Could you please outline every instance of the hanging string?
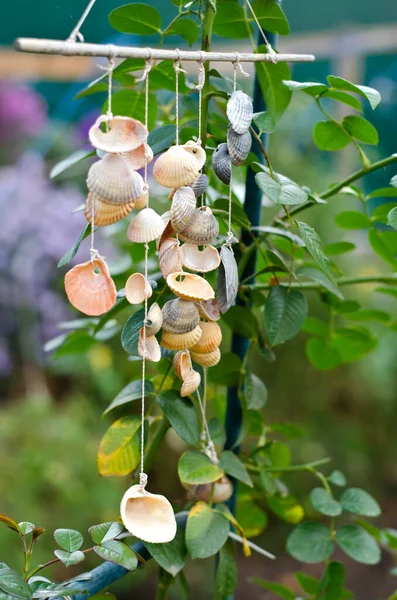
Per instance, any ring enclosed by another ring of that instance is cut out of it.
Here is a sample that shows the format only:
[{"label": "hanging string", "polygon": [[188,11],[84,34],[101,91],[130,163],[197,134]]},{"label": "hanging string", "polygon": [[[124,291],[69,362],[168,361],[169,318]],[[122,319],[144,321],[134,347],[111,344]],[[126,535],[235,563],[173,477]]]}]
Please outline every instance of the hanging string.
[{"label": "hanging string", "polygon": [[257,16],[256,15],[250,2],[250,0],[245,0],[250,11],[254,19],[263,38],[268,52],[271,57],[272,62],[277,63],[277,54],[274,50],[269,42],[261,25]]},{"label": "hanging string", "polygon": [[204,64],[203,54],[201,50],[201,59],[199,63],[198,78],[198,83],[195,88],[199,91],[199,102],[198,125],[198,137],[197,142],[200,146],[202,143],[202,94],[205,83],[206,78],[206,74]]},{"label": "hanging string", "polygon": [[176,115],[176,145],[179,145],[179,73],[188,73],[181,66],[180,54],[180,50],[176,49],[177,55],[178,53],[178,58],[174,61],[174,65],[176,84],[176,93],[175,97],[176,109],[175,107]]},{"label": "hanging string", "polygon": [[212,440],[209,429],[206,417],[206,413],[203,401],[200,393],[198,388],[196,392],[202,417],[202,422],[203,430],[201,436],[201,440],[206,443],[204,447],[204,450],[208,457],[211,459],[213,463],[218,464],[219,460],[217,456],[215,446]]},{"label": "hanging string", "polygon": [[112,101],[113,79],[113,73],[116,63],[114,59],[114,54],[112,50],[112,54],[108,58],[108,64],[104,65],[98,64],[98,68],[107,72],[108,76],[108,104],[106,114],[106,122],[111,121],[113,117],[112,108]]},{"label": "hanging string", "polygon": [[75,43],[78,38],[80,42],[84,42],[84,38],[80,31],[80,29],[84,23],[96,1],[97,0],[90,0],[85,10],[74,28],[67,39],[68,43],[69,42]]}]

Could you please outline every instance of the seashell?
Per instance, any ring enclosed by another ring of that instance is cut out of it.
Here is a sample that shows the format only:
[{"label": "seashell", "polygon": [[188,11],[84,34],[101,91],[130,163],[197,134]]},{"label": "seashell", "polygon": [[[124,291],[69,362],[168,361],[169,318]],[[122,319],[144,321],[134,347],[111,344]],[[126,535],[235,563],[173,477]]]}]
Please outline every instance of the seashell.
[{"label": "seashell", "polygon": [[174,230],[178,233],[183,231],[189,224],[196,210],[196,198],[191,187],[182,187],[176,190],[172,200],[171,209],[171,222]]},{"label": "seashell", "polygon": [[176,534],[177,526],[173,510],[169,501],[163,495],[152,494],[148,492],[140,485],[134,485],[127,490],[122,499],[120,507],[121,519],[126,529],[136,537],[146,542],[153,543],[166,543],[172,541]]},{"label": "seashell", "polygon": [[189,500],[201,500],[207,502],[211,499],[212,503],[224,503],[233,495],[233,486],[230,480],[225,476],[213,484],[203,484],[193,485],[189,490],[187,495]]},{"label": "seashell", "polygon": [[190,222],[186,228],[179,234],[180,240],[198,245],[210,245],[215,241],[219,233],[219,225],[217,220],[209,207],[204,206],[196,209]]},{"label": "seashell", "polygon": [[219,305],[220,311],[223,314],[234,304],[238,290],[238,268],[232,251],[227,246],[223,246],[220,252],[221,263],[219,268],[216,289],[216,294]]},{"label": "seashell", "polygon": [[191,352],[191,359],[198,364],[204,367],[212,367],[218,364],[220,360],[221,356],[221,351],[217,348],[211,352],[205,353]]},{"label": "seashell", "polygon": [[209,182],[208,177],[206,174],[200,174],[198,177],[190,186],[192,188],[196,198],[199,197],[204,194],[206,190],[208,187]]},{"label": "seashell", "polygon": [[205,152],[201,147],[193,142],[188,143],[183,146],[172,146],[156,160],[153,170],[153,174],[158,183],[166,187],[173,188],[177,188],[188,185],[194,182],[199,175],[199,171],[205,162]]},{"label": "seashell", "polygon": [[192,370],[192,364],[190,354],[188,350],[180,350],[174,355],[173,365],[176,373],[179,378],[183,381]]},{"label": "seashell", "polygon": [[174,232],[171,221],[171,215],[170,211],[166,211],[168,212],[162,214],[162,217],[165,224],[165,228],[162,234],[156,241],[156,246],[158,250],[159,248],[165,239],[169,239],[173,237],[174,233]]},{"label": "seashell", "polygon": [[146,207],[148,202],[148,191],[146,190],[144,190],[141,196],[135,200],[134,204],[134,208],[138,210],[142,209]]},{"label": "seashell", "polygon": [[230,157],[232,164],[237,165],[242,165],[247,157],[251,149],[252,144],[252,140],[251,135],[249,130],[244,133],[240,134],[236,133],[229,125],[227,136],[227,141],[228,149]]},{"label": "seashell", "polygon": [[214,298],[214,291],[208,282],[201,277],[195,274],[187,273],[182,271],[170,274],[167,278],[167,284],[173,293],[183,299],[198,302],[198,301],[207,300]]},{"label": "seashell", "polygon": [[110,276],[106,263],[103,259],[98,257],[91,261],[77,265],[70,270],[65,276],[65,290],[70,303],[77,309],[89,316],[99,316],[110,310],[116,302],[117,292],[114,282]]},{"label": "seashell", "polygon": [[96,162],[90,167],[87,178],[87,186],[90,192],[110,203],[117,203],[126,204],[136,200],[142,195],[144,187],[144,181],[140,174],[133,170],[125,157],[115,154],[106,154],[105,157]]},{"label": "seashell", "polygon": [[161,216],[156,213],[152,208],[145,208],[135,216],[130,223],[127,233],[127,238],[133,242],[146,243],[154,240],[162,234],[165,228],[164,222]]},{"label": "seashell", "polygon": [[161,327],[162,327],[163,321],[162,311],[160,307],[156,301],[151,306],[148,312],[147,318],[146,331],[147,336],[153,336],[160,331]]},{"label": "seashell", "polygon": [[169,350],[175,350],[186,349],[191,347],[195,345],[199,340],[202,334],[202,331],[199,325],[196,328],[189,332],[180,334],[168,332],[163,329],[162,334],[161,342],[161,346]]},{"label": "seashell", "polygon": [[199,388],[201,381],[201,377],[199,373],[193,370],[186,376],[183,382],[181,387],[180,396],[184,397],[188,396],[193,393]]},{"label": "seashell", "polygon": [[183,257],[179,242],[180,241],[174,238],[166,238],[161,244],[158,253],[159,267],[163,277],[166,279],[169,274],[181,271],[183,266]]},{"label": "seashell", "polygon": [[148,336],[146,331],[146,337],[144,331],[144,327],[142,327],[139,334],[138,349],[138,353],[141,358],[153,362],[159,362],[161,359],[161,349],[159,343],[154,335]]},{"label": "seashell", "polygon": [[172,333],[180,334],[189,333],[199,325],[200,318],[198,310],[194,302],[187,301],[179,298],[176,298],[165,303],[162,310],[163,320],[163,330]]},{"label": "seashell", "polygon": [[219,346],[222,340],[222,332],[220,327],[217,322],[210,321],[208,322],[204,321],[200,321],[199,325],[202,331],[202,335],[196,345],[191,348],[194,353],[199,353],[206,354],[215,351]]},{"label": "seashell", "polygon": [[234,131],[239,134],[245,133],[249,129],[253,116],[253,106],[251,98],[246,94],[239,90],[232,94],[227,104],[226,112],[230,123]]},{"label": "seashell", "polygon": [[186,243],[182,246],[183,262],[183,266],[190,270],[198,272],[208,272],[218,268],[220,261],[220,256],[216,248],[210,245],[201,250],[194,244]]},{"label": "seashell", "polygon": [[220,143],[213,153],[212,158],[212,163],[213,169],[218,178],[224,183],[228,185],[230,184],[232,172],[231,161],[229,154],[228,147],[227,143]]},{"label": "seashell", "polygon": [[91,225],[94,218],[94,224],[101,227],[102,226],[110,225],[122,219],[129,214],[132,210],[136,206],[134,202],[127,204],[110,204],[97,197],[92,193],[90,192],[87,197],[85,208],[85,217]]},{"label": "seashell", "polygon": [[146,299],[151,297],[153,291],[151,286],[149,283],[141,273],[133,273],[127,280],[125,287],[125,295],[128,302],[133,305],[142,303]]},{"label": "seashell", "polygon": [[210,300],[204,301],[197,303],[197,307],[199,311],[200,317],[207,319],[211,321],[218,321],[221,315],[218,302],[216,298]]},{"label": "seashell", "polygon": [[128,163],[134,170],[138,170],[142,168],[147,164],[151,163],[153,159],[153,151],[147,143],[142,143],[139,147],[132,151],[124,154],[124,156]]},{"label": "seashell", "polygon": [[[99,150],[111,153],[124,153],[133,151],[146,142],[148,136],[148,132],[145,126],[139,121],[130,117],[116,116],[109,118],[105,115],[101,115],[90,129],[89,134],[89,138],[92,146]],[[106,123],[107,131],[102,131],[102,123]]]}]

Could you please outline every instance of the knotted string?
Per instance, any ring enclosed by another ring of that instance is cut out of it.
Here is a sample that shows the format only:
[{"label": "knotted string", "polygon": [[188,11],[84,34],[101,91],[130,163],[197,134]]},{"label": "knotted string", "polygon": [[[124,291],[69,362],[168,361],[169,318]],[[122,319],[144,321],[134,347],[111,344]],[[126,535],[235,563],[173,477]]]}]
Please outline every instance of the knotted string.
[{"label": "knotted string", "polygon": [[176,106],[175,110],[176,112],[176,145],[179,145],[179,73],[188,73],[181,67],[180,50],[176,49],[177,55],[178,53],[178,58],[174,61],[174,65],[176,84],[176,94],[175,98]]},{"label": "knotted string", "polygon": [[254,19],[263,38],[269,55],[270,56],[273,63],[277,63],[277,54],[274,50],[271,45],[268,41],[264,31],[261,25],[257,16],[256,15],[250,2],[250,0],[245,0],[250,11]]},{"label": "knotted string", "polygon": [[198,83],[195,88],[199,91],[199,102],[198,125],[198,137],[197,142],[200,146],[202,143],[202,93],[205,83],[206,78],[206,74],[204,64],[203,54],[201,50],[201,59],[199,63],[198,76]]}]

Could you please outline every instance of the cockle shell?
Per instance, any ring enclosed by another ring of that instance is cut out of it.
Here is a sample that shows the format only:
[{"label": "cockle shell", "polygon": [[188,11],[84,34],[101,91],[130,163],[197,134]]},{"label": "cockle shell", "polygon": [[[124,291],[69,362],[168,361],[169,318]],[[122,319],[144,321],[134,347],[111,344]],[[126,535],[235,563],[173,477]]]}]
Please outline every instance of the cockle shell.
[{"label": "cockle shell", "polygon": [[133,242],[144,243],[152,241],[161,236],[165,228],[164,222],[161,216],[156,213],[152,208],[145,208],[135,216],[130,223],[127,233],[127,238]]},{"label": "cockle shell", "polygon": [[128,162],[128,163],[134,170],[138,170],[144,167],[145,163],[150,164],[153,159],[153,151],[147,143],[142,143],[139,147],[132,151],[125,154],[124,156]]},{"label": "cockle shell", "polygon": [[202,335],[196,345],[191,348],[194,353],[201,353],[203,354],[212,352],[216,350],[219,346],[222,340],[222,332],[220,326],[215,322],[211,321],[207,322],[203,321],[200,321],[199,325],[202,331]]},{"label": "cockle shell", "polygon": [[220,261],[220,256],[216,248],[210,245],[201,250],[194,244],[186,243],[182,245],[183,261],[183,266],[190,270],[197,272],[208,272],[218,268]]},{"label": "cockle shell", "polygon": [[194,302],[184,300],[180,298],[176,298],[165,303],[162,309],[163,321],[163,330],[172,333],[181,334],[190,332],[198,326],[200,319],[198,310]]},{"label": "cockle shell", "polygon": [[183,231],[189,224],[196,210],[196,198],[191,187],[182,187],[176,190],[172,200],[171,209],[171,220],[173,228],[178,233]]},{"label": "cockle shell", "polygon": [[181,271],[183,267],[183,257],[179,241],[175,238],[166,238],[161,244],[158,251],[159,267],[163,277],[166,279],[169,274]]},{"label": "cockle shell", "polygon": [[187,333],[177,334],[168,332],[163,329],[162,331],[161,346],[169,350],[175,350],[186,349],[191,347],[195,345],[199,340],[202,334],[202,329],[198,326],[191,331]]},{"label": "cockle shell", "polygon": [[231,161],[235,165],[242,165],[247,157],[251,149],[252,144],[252,140],[251,135],[249,130],[241,134],[236,133],[229,125],[227,136],[227,141],[228,149]]},{"label": "cockle shell", "polygon": [[68,299],[73,306],[85,314],[91,316],[99,316],[110,310],[116,302],[117,292],[115,285],[110,275],[105,261],[101,258],[97,258],[92,261],[77,265],[68,272],[65,277],[65,288]]},{"label": "cockle shell", "polygon": [[208,177],[206,174],[200,174],[198,177],[190,186],[192,188],[196,198],[201,196],[201,195],[205,193],[205,192],[208,187],[209,182]]},{"label": "cockle shell", "polygon": [[179,350],[174,357],[173,364],[175,371],[176,375],[183,381],[192,369],[192,364],[190,354],[188,350]]},{"label": "cockle shell", "polygon": [[148,312],[147,319],[146,332],[148,336],[153,336],[160,331],[161,327],[162,327],[163,321],[162,311],[160,307],[156,301],[151,306]]},{"label": "cockle shell", "polygon": [[212,163],[213,169],[218,178],[224,183],[228,185],[230,184],[232,171],[231,162],[227,143],[220,143],[213,153],[212,158]]},{"label": "cockle shell", "polygon": [[92,225],[93,220],[95,225],[100,227],[110,225],[126,217],[136,206],[134,202],[127,204],[111,204],[104,201],[90,192],[87,197],[85,205],[85,216],[88,222]]},{"label": "cockle shell", "polygon": [[153,291],[151,286],[149,283],[141,273],[133,273],[127,280],[125,287],[125,295],[128,302],[133,305],[139,304],[145,301],[146,299],[151,297]]},{"label": "cockle shell", "polygon": [[204,367],[212,367],[218,364],[220,360],[221,356],[221,351],[217,348],[211,352],[205,353],[200,353],[191,351],[191,359],[198,364]]},{"label": "cockle shell", "polygon": [[161,349],[159,343],[154,335],[150,336],[144,334],[144,328],[141,328],[139,334],[138,349],[138,353],[141,358],[153,362],[159,362],[161,359]]},{"label": "cockle shell", "polygon": [[251,98],[246,94],[240,90],[233,93],[228,101],[226,110],[227,116],[232,127],[235,132],[240,134],[245,133],[249,129],[253,116],[253,106]]},{"label": "cockle shell", "polygon": [[156,180],[162,185],[169,188],[177,188],[191,184],[196,180],[199,175],[199,171],[202,167],[205,161],[205,151],[198,145],[193,142],[189,142],[182,146],[172,146],[156,160],[153,170],[153,174]]},{"label": "cockle shell", "polygon": [[167,284],[173,293],[183,299],[197,302],[214,298],[214,291],[209,283],[203,278],[195,274],[182,272],[171,273],[167,278]]},{"label": "cockle shell", "polygon": [[193,370],[185,377],[185,378],[182,384],[180,395],[182,397],[188,396],[193,393],[199,388],[201,381],[201,377],[199,373]]},{"label": "cockle shell", "polygon": [[133,170],[125,157],[115,154],[106,154],[105,157],[96,162],[90,167],[87,178],[87,186],[90,192],[110,203],[128,204],[136,200],[142,195],[144,188],[144,181],[140,174]]},{"label": "cockle shell", "polygon": [[207,502],[211,499],[214,504],[226,502],[233,495],[233,486],[230,480],[225,476],[213,484],[203,484],[193,485],[189,490],[187,496],[190,501],[194,500],[198,501],[199,500]]},{"label": "cockle shell", "polygon": [[146,207],[147,206],[148,198],[148,191],[143,191],[142,195],[138,198],[135,200],[134,207],[135,209],[139,210]]},{"label": "cockle shell", "polygon": [[198,245],[210,245],[215,241],[219,233],[219,225],[217,220],[209,207],[204,206],[196,209],[190,222],[184,230],[178,234],[182,241]]},{"label": "cockle shell", "polygon": [[210,300],[204,301],[197,303],[197,307],[199,311],[200,317],[212,321],[218,321],[221,315],[219,306],[218,302],[216,298]]},{"label": "cockle shell", "polygon": [[136,537],[146,542],[153,543],[166,543],[172,541],[176,534],[177,526],[173,510],[171,504],[164,496],[149,493],[141,485],[134,485],[127,490],[122,499],[120,508],[121,518],[126,529]]},{"label": "cockle shell", "polygon": [[223,246],[220,252],[221,263],[218,271],[218,275],[216,287],[216,296],[219,304],[220,312],[223,314],[234,304],[238,290],[238,268],[232,251],[227,246]]},{"label": "cockle shell", "polygon": [[[114,116],[110,119],[105,115],[101,115],[89,131],[89,138],[93,147],[100,150],[111,153],[120,153],[131,152],[146,142],[148,136],[148,132],[145,126],[139,121],[130,117],[118,116]],[[107,124],[104,132],[101,127],[103,123]]]}]

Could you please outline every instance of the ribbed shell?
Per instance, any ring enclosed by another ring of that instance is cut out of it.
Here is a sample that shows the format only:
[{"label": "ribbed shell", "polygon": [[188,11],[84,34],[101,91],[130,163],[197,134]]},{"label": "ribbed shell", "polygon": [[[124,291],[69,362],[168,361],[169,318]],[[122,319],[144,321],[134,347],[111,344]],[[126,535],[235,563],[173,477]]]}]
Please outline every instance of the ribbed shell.
[{"label": "ribbed shell", "polygon": [[219,233],[219,225],[217,220],[209,207],[204,206],[196,209],[190,222],[186,228],[181,232],[179,233],[179,237],[182,241],[198,245],[210,245],[215,241]]},{"label": "ribbed shell", "polygon": [[138,345],[138,353],[141,358],[153,362],[159,362],[161,359],[161,349],[159,343],[154,335],[148,336],[146,331],[146,337],[144,332],[144,328],[141,328],[140,331]]},{"label": "ribbed shell", "polygon": [[99,316],[110,310],[116,302],[117,292],[115,285],[109,273],[108,268],[105,262],[102,258],[96,258],[98,259],[74,266],[65,276],[65,290],[70,303],[77,309],[89,316]]},{"label": "ribbed shell", "polygon": [[251,135],[249,130],[244,133],[240,134],[236,133],[230,126],[227,135],[227,141],[228,149],[231,161],[235,165],[242,165],[247,157],[251,149],[252,144],[252,140]]},{"label": "ribbed shell", "polygon": [[230,184],[232,171],[230,155],[229,155],[227,143],[220,143],[213,153],[212,158],[212,163],[213,169],[218,178],[224,183],[228,185]]},{"label": "ribbed shell", "polygon": [[124,155],[129,164],[134,170],[138,170],[144,167],[146,162],[149,164],[153,161],[153,153],[150,147],[146,142],[139,146],[139,147],[132,151],[127,153]]},{"label": "ribbed shell", "polygon": [[245,133],[249,129],[253,116],[253,106],[251,98],[246,94],[240,90],[233,93],[228,101],[226,110],[229,121],[234,131],[240,134]]},{"label": "ribbed shell", "polygon": [[167,278],[167,284],[174,294],[183,299],[197,302],[214,298],[214,291],[209,283],[204,279],[198,275],[181,271],[181,272],[172,273]]},{"label": "ribbed shell", "polygon": [[173,364],[175,372],[179,378],[183,381],[192,369],[192,364],[189,351],[187,350],[181,350],[176,353],[174,357]]},{"label": "ribbed shell", "polygon": [[198,326],[200,319],[198,310],[194,302],[183,300],[179,298],[176,298],[165,303],[162,309],[163,321],[163,330],[172,333],[182,334],[190,332]]},{"label": "ribbed shell", "polygon": [[201,377],[199,373],[193,370],[186,376],[183,382],[180,393],[180,397],[185,397],[190,395],[196,391],[199,387],[201,382]]},{"label": "ribbed shell", "polygon": [[218,302],[216,298],[210,300],[204,301],[197,303],[197,307],[199,311],[200,317],[212,321],[218,321],[221,315],[219,306]]},{"label": "ribbed shell", "polygon": [[148,191],[144,190],[141,196],[135,200],[134,207],[134,208],[138,210],[142,209],[146,207],[148,202]]},{"label": "ribbed shell", "polygon": [[135,207],[135,203],[125,204],[110,204],[97,197],[93,193],[89,192],[85,205],[85,216],[88,222],[92,224],[94,212],[94,225],[101,227],[104,226],[110,225],[126,217]]},{"label": "ribbed shell", "polygon": [[175,191],[171,205],[171,220],[173,228],[178,233],[183,231],[189,224],[196,210],[196,198],[191,187],[181,187]]},{"label": "ribbed shell", "polygon": [[201,250],[194,244],[186,243],[182,245],[183,261],[183,265],[188,269],[197,272],[209,272],[217,268],[220,263],[220,256],[216,248],[210,245]]},{"label": "ribbed shell", "polygon": [[231,250],[227,246],[223,246],[220,253],[221,263],[218,271],[218,275],[216,287],[216,295],[221,313],[223,314],[234,304],[238,291],[238,270],[235,258]]},{"label": "ribbed shell", "polygon": [[161,327],[162,327],[163,321],[162,311],[160,307],[156,301],[151,306],[148,312],[147,319],[146,332],[148,336],[153,336],[160,331]]},{"label": "ribbed shell", "polygon": [[183,256],[179,241],[174,238],[167,238],[160,245],[158,253],[159,267],[163,277],[166,279],[169,274],[182,271],[183,265]]},{"label": "ribbed shell", "polygon": [[201,336],[202,332],[201,328],[198,326],[191,331],[187,333],[179,334],[167,332],[163,328],[162,332],[161,345],[165,348],[171,350],[175,350],[186,349],[191,347],[195,345],[199,340]]},{"label": "ribbed shell", "polygon": [[177,188],[191,184],[197,179],[200,170],[205,161],[205,152],[201,147],[193,143],[188,143],[183,146],[174,146],[170,148],[156,160],[153,170],[153,174],[156,180],[162,185],[169,188]]},{"label": "ribbed shell", "polygon": [[120,155],[105,154],[105,157],[94,163],[90,168],[87,178],[87,186],[90,192],[110,203],[121,204],[127,204],[136,200],[143,194],[144,182],[140,174],[133,170],[126,158]]},{"label": "ribbed shell", "polygon": [[125,287],[125,292],[126,298],[129,303],[133,305],[139,304],[144,302],[146,298],[151,298],[153,290],[149,283],[141,273],[133,273],[127,280]]},{"label": "ribbed shell", "polygon": [[[99,150],[111,153],[122,153],[131,152],[146,142],[148,136],[148,132],[145,126],[138,120],[122,116],[115,116],[110,120],[103,114],[91,128],[89,132],[89,138],[92,146]],[[101,128],[103,123],[106,123],[105,130]]]},{"label": "ribbed shell", "polygon": [[214,351],[207,353],[197,353],[192,350],[191,353],[191,359],[198,364],[205,367],[211,367],[216,366],[219,362],[221,357],[221,353],[218,347]]},{"label": "ribbed shell", "polygon": [[220,327],[217,322],[208,321],[210,322],[200,321],[199,325],[202,330],[202,335],[200,339],[196,345],[191,349],[195,353],[209,353],[215,351],[219,346],[222,340],[222,332]]},{"label": "ribbed shell", "polygon": [[198,177],[190,186],[192,188],[196,198],[201,196],[205,192],[208,187],[209,183],[208,176],[205,174],[200,174]]},{"label": "ribbed shell", "polygon": [[133,242],[144,243],[152,241],[161,236],[165,228],[164,222],[161,216],[156,213],[152,208],[145,208],[135,216],[130,223],[127,233],[127,238]]}]

